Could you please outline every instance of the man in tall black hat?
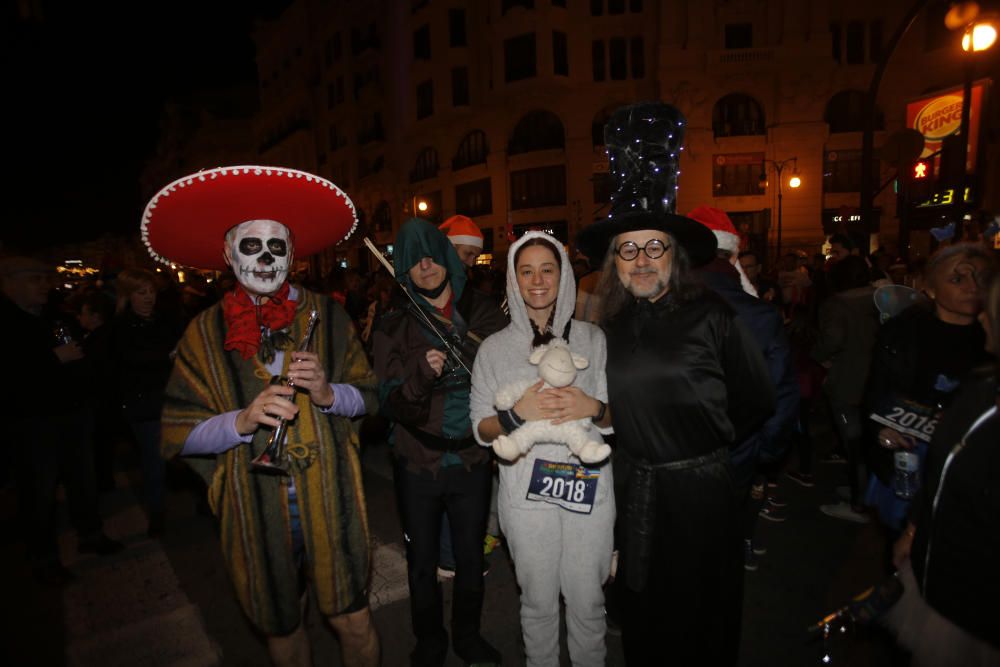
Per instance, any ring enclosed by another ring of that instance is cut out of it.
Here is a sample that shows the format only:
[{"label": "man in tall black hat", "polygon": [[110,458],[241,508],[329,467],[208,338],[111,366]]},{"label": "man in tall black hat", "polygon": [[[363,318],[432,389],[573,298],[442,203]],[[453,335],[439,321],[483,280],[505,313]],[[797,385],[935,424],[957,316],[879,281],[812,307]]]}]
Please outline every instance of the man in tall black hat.
[{"label": "man in tall black hat", "polygon": [[773,391],[764,360],[754,341],[728,305],[695,282],[690,270],[714,258],[717,240],[705,226],[673,212],[684,118],[676,108],[651,102],[624,107],[613,114],[605,130],[612,172],[619,185],[608,218],[582,230],[577,245],[605,273],[598,288],[608,345],[607,377],[611,411],[618,444],[615,458],[620,555],[616,586],[622,611],[623,643],[628,664],[736,664],[742,596],[742,556],[737,505],[728,452],[774,410]]}]

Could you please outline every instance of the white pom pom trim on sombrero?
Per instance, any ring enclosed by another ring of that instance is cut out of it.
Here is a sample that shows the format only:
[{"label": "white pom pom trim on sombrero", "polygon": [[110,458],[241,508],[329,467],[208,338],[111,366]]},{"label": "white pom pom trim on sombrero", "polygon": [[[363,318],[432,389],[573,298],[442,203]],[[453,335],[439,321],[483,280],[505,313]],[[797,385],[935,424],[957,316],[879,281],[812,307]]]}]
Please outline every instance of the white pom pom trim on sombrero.
[{"label": "white pom pom trim on sombrero", "polygon": [[357,211],[353,202],[341,188],[332,182],[322,177],[292,168],[250,165],[240,165],[221,167],[204,170],[179,178],[165,186],[149,201],[144,210],[141,221],[140,232],[143,243],[153,259],[168,266],[175,261],[161,255],[155,250],[149,240],[150,232],[150,224],[154,218],[154,211],[161,198],[167,198],[179,188],[184,188],[231,175],[251,175],[268,177],[276,175],[280,176],[284,175],[291,179],[304,179],[310,183],[316,183],[331,191],[338,197],[342,198],[351,212],[353,222],[347,233],[333,245],[338,245],[351,237],[358,227]]}]

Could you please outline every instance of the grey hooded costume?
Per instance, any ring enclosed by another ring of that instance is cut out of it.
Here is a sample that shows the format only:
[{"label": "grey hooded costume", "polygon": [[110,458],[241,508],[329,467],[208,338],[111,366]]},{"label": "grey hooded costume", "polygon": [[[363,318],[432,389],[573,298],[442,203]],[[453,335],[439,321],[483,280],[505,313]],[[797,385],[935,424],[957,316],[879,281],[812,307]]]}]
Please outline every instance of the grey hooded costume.
[{"label": "grey hooded costume", "polygon": [[[606,652],[603,584],[610,571],[615,513],[612,472],[609,462],[587,467],[597,474],[592,507],[573,510],[547,501],[529,499],[529,490],[545,463],[581,465],[563,444],[538,443],[514,463],[501,462],[498,504],[500,522],[515,562],[518,582],[521,588],[521,620],[528,667],[559,665],[559,596],[561,591],[566,601],[569,653],[574,666],[604,665]],[[550,241],[559,251],[561,273],[552,331],[558,336],[564,333],[575,308],[575,286],[571,263],[558,240],[539,232],[529,232],[510,248],[508,256],[507,292],[512,324],[483,341],[472,372],[471,416],[475,438],[485,447],[478,429],[481,420],[497,415],[494,402],[497,389],[513,382],[537,378],[537,368],[528,362],[533,336],[526,306],[518,288],[514,260],[517,251],[527,240],[540,237]],[[592,324],[573,319],[569,329],[569,348],[590,361],[589,367],[579,372],[574,385],[589,395],[607,403],[605,370],[606,348],[603,332]],[[592,424],[588,427],[594,440],[601,441],[600,430]]]}]

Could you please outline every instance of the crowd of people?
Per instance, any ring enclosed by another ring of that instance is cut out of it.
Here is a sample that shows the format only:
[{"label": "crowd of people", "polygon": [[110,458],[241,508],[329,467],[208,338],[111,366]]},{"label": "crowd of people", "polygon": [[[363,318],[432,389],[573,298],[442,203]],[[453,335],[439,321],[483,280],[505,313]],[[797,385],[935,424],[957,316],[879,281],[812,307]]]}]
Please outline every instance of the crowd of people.
[{"label": "crowd of people", "polygon": [[[340,641],[345,665],[378,665],[380,644],[367,600],[372,558],[357,425],[364,418],[386,424],[408,571],[414,665],[443,665],[450,647],[467,664],[500,664],[503,658],[479,626],[488,591],[484,554],[504,540],[519,584],[524,657],[531,666],[559,665],[561,599],[570,661],[575,665],[605,665],[608,623],[619,625],[627,664],[737,664],[745,578],[765,551],[754,530],[758,520],[785,521],[778,480],[814,486],[812,427],[827,419],[838,443],[823,459],[844,465],[839,501],[816,508],[834,520],[885,525],[887,574],[898,570],[905,592],[884,621],[916,664],[997,664],[1000,581],[991,568],[1000,553],[997,388],[1000,285],[997,254],[980,243],[945,244],[925,262],[902,266],[880,251],[867,258],[852,237],[835,234],[823,262],[789,253],[770,272],[721,210],[702,205],[686,215],[675,214],[676,157],[685,121],[673,107],[649,103],[622,108],[609,121],[608,148],[622,181],[608,217],[584,228],[571,246],[543,231],[528,231],[509,247],[505,272],[475,265],[484,238],[472,220],[459,215],[439,227],[415,217],[399,227],[388,272],[377,261],[370,276],[351,269],[314,281],[291,276],[292,263],[348,236],[354,211],[336,184],[282,168],[216,170],[152,200],[142,226],[154,258],[210,270],[232,270],[231,279],[173,296],[158,273],[130,268],[55,305],[49,301],[47,266],[24,257],[2,260],[4,337],[22,383],[2,401],[7,415],[36,415],[17,481],[28,553],[40,582],[63,584],[73,575],[59,563],[55,545],[55,486],[62,479],[82,552],[112,554],[123,546],[103,533],[96,495],[111,473],[115,428],[125,429],[136,443],[151,537],[169,528],[163,502],[165,462],[179,456],[200,476],[236,596],[277,665],[309,665],[310,647],[303,626],[308,591]],[[449,633],[441,584],[453,577]],[[273,433],[287,433],[282,455],[272,456]]]}]

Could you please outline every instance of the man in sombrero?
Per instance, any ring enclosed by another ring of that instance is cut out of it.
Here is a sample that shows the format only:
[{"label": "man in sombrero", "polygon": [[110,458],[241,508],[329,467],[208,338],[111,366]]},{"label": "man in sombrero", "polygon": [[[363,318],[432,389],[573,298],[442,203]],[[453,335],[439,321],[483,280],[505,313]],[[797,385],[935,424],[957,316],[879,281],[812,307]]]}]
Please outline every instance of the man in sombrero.
[{"label": "man in sombrero", "polygon": [[[155,259],[205,269],[232,269],[238,283],[221,301],[194,318],[179,344],[162,417],[162,452],[165,458],[180,455],[207,480],[209,503],[219,522],[222,552],[239,602],[254,626],[265,635],[271,659],[277,665],[311,665],[310,647],[303,625],[307,586],[311,584],[316,605],[339,636],[345,665],[377,665],[380,649],[367,602],[370,566],[369,535],[357,439],[349,420],[376,407],[376,381],[347,314],[336,302],[286,281],[295,256],[307,256],[346,238],[357,224],[352,202],[335,184],[310,174],[284,168],[230,167],[201,172],[167,185],[148,203],[142,223],[143,239]],[[288,474],[262,471],[251,463],[263,450],[279,419],[287,420]],[[308,351],[298,351],[313,310],[320,316]]]}]

